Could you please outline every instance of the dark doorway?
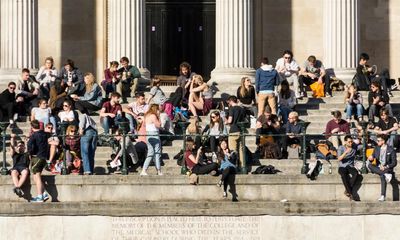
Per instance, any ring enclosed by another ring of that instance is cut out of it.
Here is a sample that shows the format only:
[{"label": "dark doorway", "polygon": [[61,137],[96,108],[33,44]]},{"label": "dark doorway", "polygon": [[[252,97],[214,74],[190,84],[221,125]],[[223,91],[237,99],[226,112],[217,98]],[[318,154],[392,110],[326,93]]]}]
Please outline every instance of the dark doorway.
[{"label": "dark doorway", "polygon": [[189,62],[192,66],[192,70],[197,73],[203,75],[204,79],[209,79],[211,72],[215,66],[215,1],[197,0],[166,0],[162,1],[158,0],[148,0],[146,3],[146,14],[147,60],[147,64],[150,71],[153,75],[159,74],[168,75],[178,75],[179,69],[179,64],[183,61]]}]

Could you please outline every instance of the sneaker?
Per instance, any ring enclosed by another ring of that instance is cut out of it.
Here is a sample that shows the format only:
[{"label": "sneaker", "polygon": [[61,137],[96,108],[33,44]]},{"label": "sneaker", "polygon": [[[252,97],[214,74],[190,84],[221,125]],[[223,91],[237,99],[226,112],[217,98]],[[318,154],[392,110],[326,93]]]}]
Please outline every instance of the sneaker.
[{"label": "sneaker", "polygon": [[17,196],[22,197],[23,195],[23,193],[21,189],[17,187],[16,187],[12,189],[14,190],[13,191]]},{"label": "sneaker", "polygon": [[384,175],[387,183],[391,183],[390,182],[392,178],[392,174],[388,173],[385,173]]},{"label": "sneaker", "polygon": [[399,85],[395,84],[391,86],[391,90],[395,90],[399,87],[397,86]]},{"label": "sneaker", "polygon": [[146,171],[147,170],[142,170],[142,173],[141,171],[140,176],[147,176],[148,175]]},{"label": "sneaker", "polygon": [[43,197],[42,195],[38,195],[38,196],[31,199],[31,202],[44,202]]},{"label": "sneaker", "polygon": [[383,195],[381,195],[379,199],[378,197],[378,201],[382,202],[385,201],[385,196]]},{"label": "sneaker", "polygon": [[227,198],[227,192],[225,190],[223,193],[223,198]]},{"label": "sneaker", "polygon": [[42,196],[43,201],[47,201],[49,198],[49,194],[46,192],[44,192]]},{"label": "sneaker", "polygon": [[21,188],[17,188],[16,190],[17,192],[16,193],[19,197],[23,197],[24,195],[24,193],[22,189]]},{"label": "sneaker", "polygon": [[162,170],[157,170],[157,175],[162,176],[164,174],[160,171]]},{"label": "sneaker", "polygon": [[223,183],[221,180],[217,183],[218,188],[219,187],[221,187]]}]

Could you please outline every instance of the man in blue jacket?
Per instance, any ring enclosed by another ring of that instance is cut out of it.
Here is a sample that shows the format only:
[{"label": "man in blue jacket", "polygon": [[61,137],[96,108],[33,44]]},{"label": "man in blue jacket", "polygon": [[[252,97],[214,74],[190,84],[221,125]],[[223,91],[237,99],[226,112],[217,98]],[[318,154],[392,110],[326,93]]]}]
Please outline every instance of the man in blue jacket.
[{"label": "man in blue jacket", "polygon": [[277,106],[275,94],[275,86],[280,85],[280,80],[278,72],[274,69],[272,65],[269,65],[269,61],[268,58],[264,57],[261,62],[261,66],[256,72],[256,78],[255,82],[256,86],[256,91],[258,99],[258,116],[263,115],[265,106],[267,100],[270,107],[273,114],[277,115]]}]

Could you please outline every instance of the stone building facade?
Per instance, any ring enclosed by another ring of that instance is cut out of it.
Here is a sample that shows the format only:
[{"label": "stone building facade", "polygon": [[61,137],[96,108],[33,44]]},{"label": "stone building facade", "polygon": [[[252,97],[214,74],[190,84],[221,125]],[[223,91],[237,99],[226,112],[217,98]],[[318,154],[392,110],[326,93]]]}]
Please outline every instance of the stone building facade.
[{"label": "stone building facade", "polygon": [[[273,63],[277,60],[285,49],[291,49],[300,64],[311,54],[315,55],[325,63],[326,67],[331,67],[344,72],[355,68],[359,52],[366,52],[370,54],[372,64],[389,68],[392,78],[400,77],[399,61],[400,53],[396,48],[400,42],[400,1],[380,0],[197,0],[191,1],[165,0],[160,2],[182,4],[194,3],[215,6],[215,61],[213,69],[203,74],[218,82],[237,82],[240,77],[253,74],[263,56],[268,56]],[[147,46],[146,32],[155,26],[146,23],[146,8],[152,1],[138,0],[3,0],[0,3],[1,10],[0,15],[1,40],[0,57],[0,78],[6,81],[12,78],[23,67],[34,69],[40,68],[46,56],[53,56],[58,69],[67,58],[73,59],[81,70],[95,72],[98,79],[103,79],[103,71],[110,60],[117,60],[124,54],[148,76],[153,72],[146,59],[150,51],[156,51]]]}]

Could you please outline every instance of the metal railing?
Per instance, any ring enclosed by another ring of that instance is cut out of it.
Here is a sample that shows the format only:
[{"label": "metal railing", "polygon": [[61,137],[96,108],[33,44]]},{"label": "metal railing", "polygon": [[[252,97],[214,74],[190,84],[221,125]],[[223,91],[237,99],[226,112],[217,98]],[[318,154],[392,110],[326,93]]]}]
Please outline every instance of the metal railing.
[{"label": "metal railing", "polygon": [[[303,121],[302,126],[302,133],[293,136],[302,138],[301,145],[301,150],[298,152],[302,161],[302,166],[300,170],[302,174],[306,174],[307,164],[307,143],[312,140],[324,138],[326,139],[328,135],[322,134],[307,134],[306,130],[309,123]],[[121,122],[120,128],[122,131],[122,142],[122,165],[121,174],[127,175],[128,173],[126,154],[126,138],[127,136],[135,138],[142,136],[151,136],[147,134],[143,135],[129,133],[129,122]],[[240,134],[240,138],[242,142],[240,151],[242,151],[242,156],[246,157],[246,137],[253,137],[267,136],[276,137],[286,137],[288,134],[251,134],[247,133],[248,123],[238,123],[241,130]],[[3,165],[1,170],[1,174],[4,175],[8,174],[8,171],[6,163],[6,140],[11,136],[5,132],[9,124],[0,122],[0,129],[2,138],[3,156]],[[186,129],[190,123],[187,122],[179,122],[178,125],[183,134],[174,134],[173,138],[182,138],[183,142],[182,147],[182,151],[185,152],[186,144],[186,139],[192,136],[194,140],[197,136],[204,137],[202,134],[186,134]],[[375,134],[369,133],[367,136],[366,126],[363,126],[362,143],[362,163],[363,163],[361,171],[363,173],[367,173],[366,163],[367,159],[366,157],[367,141],[368,136],[374,136]],[[63,150],[66,151],[65,141],[67,124],[59,124],[62,135],[54,135],[63,139]],[[63,166],[61,173],[63,175],[67,175],[67,169],[65,155],[64,153]],[[244,166],[239,166],[240,173],[246,173],[249,171],[246,167],[245,159],[243,159]],[[158,134],[153,136],[162,137],[172,137],[168,134]],[[329,136],[341,136],[348,135],[350,134],[329,134]],[[112,138],[118,135],[115,134],[108,134],[107,137]],[[182,168],[186,168],[185,161],[183,162]],[[21,134],[16,137],[23,137],[26,136]],[[223,137],[229,137],[229,135],[219,135]]]}]

